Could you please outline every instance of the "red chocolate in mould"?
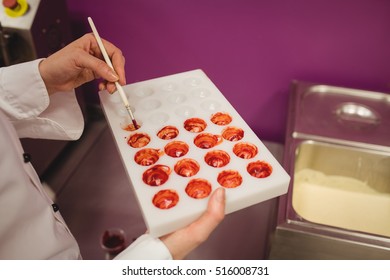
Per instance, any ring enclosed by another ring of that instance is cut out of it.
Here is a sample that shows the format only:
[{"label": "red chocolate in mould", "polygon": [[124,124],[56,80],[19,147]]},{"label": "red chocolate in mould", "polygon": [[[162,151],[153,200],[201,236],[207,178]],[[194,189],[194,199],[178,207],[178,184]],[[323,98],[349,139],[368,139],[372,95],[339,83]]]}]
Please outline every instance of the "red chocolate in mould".
[{"label": "red chocolate in mould", "polygon": [[210,195],[211,191],[212,190],[211,185],[207,180],[203,179],[192,179],[187,185],[185,189],[186,193],[191,197],[197,199],[201,199],[206,197]]},{"label": "red chocolate in mould", "polygon": [[207,153],[204,158],[206,163],[210,166],[218,168],[218,167],[222,167],[227,165],[230,161],[230,157],[229,154],[224,151],[220,150],[215,150]]},{"label": "red chocolate in mould", "polygon": [[144,172],[142,178],[145,183],[151,186],[159,186],[165,183],[169,178],[170,173],[171,171],[169,167],[164,165],[155,165]]},{"label": "red chocolate in mould", "polygon": [[179,197],[175,190],[162,190],[155,194],[152,200],[153,204],[158,208],[163,209],[168,209],[173,207],[178,203],[179,199]]},{"label": "red chocolate in mould", "polygon": [[242,184],[242,177],[237,171],[231,170],[225,170],[227,171],[223,171],[218,175],[217,180],[221,186],[222,186],[226,188],[235,188]]},{"label": "red chocolate in mould", "polygon": [[131,124],[128,124],[121,126],[123,130],[130,131],[134,131],[140,128],[140,125],[137,124],[136,128],[133,123],[129,123]]},{"label": "red chocolate in mould", "polygon": [[146,146],[150,141],[150,136],[144,133],[136,133],[134,134],[129,136],[128,140],[127,141],[128,145],[129,145],[134,148],[140,148]]},{"label": "red chocolate in mould", "polygon": [[215,135],[208,133],[202,133],[198,135],[197,135],[194,140],[194,144],[198,147],[204,149],[208,149],[213,147],[220,143],[221,143],[222,139],[219,135]]},{"label": "red chocolate in mould", "polygon": [[175,164],[174,169],[177,174],[184,177],[189,177],[193,176],[199,172],[200,167],[196,160],[190,159],[182,159]]},{"label": "red chocolate in mould", "polygon": [[227,140],[230,141],[237,141],[241,140],[244,136],[244,132],[241,128],[235,127],[228,127],[222,131],[222,137]]},{"label": "red chocolate in mould", "polygon": [[234,145],[233,150],[234,154],[239,157],[245,159],[250,159],[256,156],[258,152],[258,151],[257,147],[253,144],[246,142],[244,143],[238,143]]},{"label": "red chocolate in mould", "polygon": [[144,166],[148,166],[152,165],[157,162],[162,153],[161,152],[161,151],[157,149],[153,149],[147,148],[139,151],[135,154],[134,159],[137,164]]},{"label": "red chocolate in mould", "polygon": [[190,118],[192,119],[187,119],[184,123],[184,127],[187,131],[197,133],[204,131],[207,125],[207,123],[203,120],[199,118]]},{"label": "red chocolate in mould", "polygon": [[228,114],[227,113],[217,112],[211,116],[211,120],[214,124],[222,126],[224,125],[228,125],[232,121],[232,117]]},{"label": "red chocolate in mould", "polygon": [[166,154],[172,157],[176,158],[181,157],[188,153],[189,149],[189,147],[185,142],[179,141],[172,141],[165,146],[164,150]]},{"label": "red chocolate in mould", "polygon": [[172,126],[166,126],[160,130],[157,134],[158,137],[164,140],[168,140],[176,138],[179,133],[179,131],[176,127]]},{"label": "red chocolate in mould", "polygon": [[256,162],[249,163],[247,167],[247,170],[250,175],[257,178],[264,178],[269,176],[272,172],[272,166],[268,163],[264,161],[254,161]]}]

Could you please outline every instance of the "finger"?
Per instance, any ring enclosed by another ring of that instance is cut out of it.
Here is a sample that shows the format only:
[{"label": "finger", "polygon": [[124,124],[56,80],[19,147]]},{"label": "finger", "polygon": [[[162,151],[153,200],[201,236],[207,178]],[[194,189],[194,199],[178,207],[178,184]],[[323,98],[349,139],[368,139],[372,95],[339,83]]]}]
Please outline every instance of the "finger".
[{"label": "finger", "polygon": [[111,94],[115,92],[117,89],[115,85],[115,83],[111,83],[106,81],[101,81],[98,86],[99,90],[100,91],[107,90],[107,92]]},{"label": "finger", "polygon": [[[122,53],[122,51],[113,44],[110,42],[104,39],[102,39],[103,44],[106,51],[112,63],[116,74],[118,75],[119,79],[119,83],[123,85],[126,84],[125,71],[124,67],[125,65],[125,59]],[[100,53],[100,50],[96,44],[97,50],[98,48],[98,53]]]},{"label": "finger", "polygon": [[113,83],[107,83],[106,86],[107,91],[111,94],[115,92],[117,90],[115,84]]},{"label": "finger", "polygon": [[77,61],[78,66],[82,68],[86,68],[92,70],[95,74],[96,72],[95,76],[99,76],[104,79],[110,82],[114,82],[119,80],[119,77],[112,68],[107,65],[104,61],[94,56],[90,55],[85,55],[85,53],[84,53],[80,55],[79,54],[79,58]]},{"label": "finger", "polygon": [[189,226],[190,230],[196,233],[196,235],[200,237],[201,241],[206,240],[210,234],[219,224],[223,219],[225,215],[225,190],[222,188],[218,188],[213,194],[210,198],[206,212],[202,216]]},{"label": "finger", "polygon": [[125,59],[121,52],[115,51],[111,56],[112,63],[114,67],[115,71],[119,77],[119,82],[121,85],[125,85],[126,84],[125,69],[124,70],[125,63]]},{"label": "finger", "polygon": [[[107,80],[112,82],[117,81],[122,85],[126,84],[125,72],[124,67],[125,63],[125,59],[123,55],[122,56],[122,51],[113,44],[106,40],[101,38],[102,42],[107,53],[114,67],[114,71],[117,75],[118,79],[114,80],[109,79]],[[88,42],[86,48],[90,50],[93,55],[103,60],[103,57],[99,46],[93,33],[90,33],[83,36],[87,39],[81,42]]]},{"label": "finger", "polygon": [[101,91],[102,91],[106,89],[106,83],[104,82],[100,82],[98,86],[100,92]]},{"label": "finger", "polygon": [[197,220],[189,226],[170,234],[160,238],[170,251],[174,259],[182,259],[190,252],[206,240],[210,234],[222,220],[224,218],[225,204],[225,190],[221,188],[215,191],[210,198],[206,212]]}]

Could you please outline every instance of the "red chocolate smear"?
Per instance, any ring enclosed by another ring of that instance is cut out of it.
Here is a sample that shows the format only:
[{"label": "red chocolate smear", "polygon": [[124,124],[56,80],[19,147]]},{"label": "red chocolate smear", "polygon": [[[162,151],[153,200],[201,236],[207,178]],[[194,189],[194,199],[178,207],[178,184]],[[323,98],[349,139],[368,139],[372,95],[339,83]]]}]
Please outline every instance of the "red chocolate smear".
[{"label": "red chocolate smear", "polygon": [[164,165],[155,165],[144,172],[142,178],[144,182],[148,185],[153,186],[159,186],[165,183],[169,178],[169,177],[171,171],[169,167]]},{"label": "red chocolate smear", "polygon": [[204,131],[207,125],[207,123],[203,120],[199,118],[190,118],[192,119],[187,119],[184,123],[184,127],[187,131],[197,133]]},{"label": "red chocolate smear", "polygon": [[176,158],[181,157],[187,154],[189,150],[189,146],[184,142],[180,141],[173,141],[171,142],[165,146],[164,150],[166,154],[172,157]]},{"label": "red chocolate smear", "polygon": [[130,135],[127,141],[128,145],[129,145],[134,148],[140,148],[146,146],[150,141],[150,136],[144,133],[136,133],[131,135]]},{"label": "red chocolate smear", "polygon": [[152,202],[157,208],[164,209],[169,209],[173,207],[178,204],[179,199],[179,195],[173,190],[161,190],[153,197]]},{"label": "red chocolate smear", "polygon": [[220,150],[215,150],[207,153],[204,158],[206,163],[210,166],[218,168],[218,167],[222,167],[227,165],[230,161],[230,157],[229,154],[224,151]]},{"label": "red chocolate smear", "polygon": [[221,186],[225,187],[226,188],[235,188],[241,185],[243,179],[239,172],[232,170],[225,170],[227,171],[223,171],[218,175],[217,180]]},{"label": "red chocolate smear", "polygon": [[234,145],[233,149],[233,153],[237,156],[244,159],[250,159],[256,156],[258,152],[258,148],[253,144],[245,142],[246,143],[238,143]]},{"label": "red chocolate smear", "polygon": [[200,168],[198,162],[192,159],[182,159],[176,163],[174,169],[177,174],[184,177],[189,177],[193,176],[197,174]]},{"label": "red chocolate smear", "polygon": [[140,128],[141,126],[136,123],[134,126],[134,123],[129,123],[131,124],[128,124],[124,126],[122,126],[122,129],[128,131],[134,131]]},{"label": "red chocolate smear", "polygon": [[265,178],[271,175],[273,169],[271,165],[268,163],[264,161],[254,161],[256,162],[249,163],[247,167],[247,170],[250,175],[257,178]]},{"label": "red chocolate smear", "polygon": [[222,137],[227,140],[230,141],[237,141],[241,140],[244,136],[244,132],[241,128],[235,127],[229,127],[225,129],[224,129],[222,133]]},{"label": "red chocolate smear", "polygon": [[186,193],[191,197],[197,199],[201,199],[206,197],[210,195],[211,191],[212,190],[211,185],[207,180],[203,179],[192,179],[187,185],[185,189]]},{"label": "red chocolate smear", "polygon": [[229,114],[221,112],[216,112],[218,113],[213,114],[210,119],[214,124],[219,125],[221,126],[230,124],[232,120],[232,118]]},{"label": "red chocolate smear", "polygon": [[219,135],[215,135],[208,133],[202,133],[198,135],[197,135],[194,140],[194,144],[198,147],[204,149],[208,149],[213,147],[221,143],[222,139]]},{"label": "red chocolate smear", "polygon": [[152,165],[157,162],[162,153],[160,150],[156,149],[154,149],[147,148],[139,151],[135,154],[134,159],[137,164],[144,166],[148,166]]},{"label": "red chocolate smear", "polygon": [[168,140],[176,138],[179,133],[179,131],[176,127],[172,126],[166,126],[160,130],[157,134],[157,135],[159,138],[164,140]]}]

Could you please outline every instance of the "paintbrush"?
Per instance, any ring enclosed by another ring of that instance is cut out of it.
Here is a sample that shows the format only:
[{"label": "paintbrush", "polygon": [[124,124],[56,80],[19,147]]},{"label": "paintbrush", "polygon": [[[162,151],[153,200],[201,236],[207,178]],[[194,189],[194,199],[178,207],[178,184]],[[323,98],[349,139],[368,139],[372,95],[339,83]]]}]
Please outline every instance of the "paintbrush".
[{"label": "paintbrush", "polygon": [[[111,61],[104,46],[102,41],[96,28],[91,17],[88,17],[88,21],[92,30],[99,47],[102,54],[106,63],[115,71]],[[138,126],[130,107],[128,100],[124,91],[122,87],[119,83],[118,81],[114,83],[119,93],[127,111],[131,119],[134,126],[134,129],[138,129],[139,126]]]}]

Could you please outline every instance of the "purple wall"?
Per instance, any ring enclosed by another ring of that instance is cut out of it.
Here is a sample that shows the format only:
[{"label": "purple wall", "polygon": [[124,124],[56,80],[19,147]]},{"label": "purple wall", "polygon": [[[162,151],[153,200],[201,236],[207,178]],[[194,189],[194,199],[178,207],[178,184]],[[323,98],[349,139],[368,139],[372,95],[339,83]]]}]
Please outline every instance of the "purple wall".
[{"label": "purple wall", "polygon": [[171,0],[167,1],[155,0],[67,0],[75,36],[88,32],[87,15],[93,18],[101,36],[111,41],[121,48],[126,58],[127,79],[129,83],[199,68],[205,71],[261,139],[284,142],[288,90],[291,80],[295,79],[351,87],[390,92],[390,1],[386,0],[283,0]]}]

